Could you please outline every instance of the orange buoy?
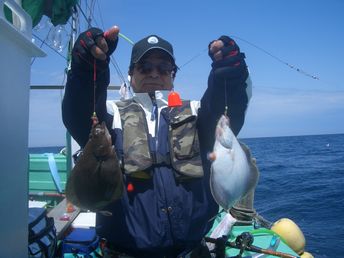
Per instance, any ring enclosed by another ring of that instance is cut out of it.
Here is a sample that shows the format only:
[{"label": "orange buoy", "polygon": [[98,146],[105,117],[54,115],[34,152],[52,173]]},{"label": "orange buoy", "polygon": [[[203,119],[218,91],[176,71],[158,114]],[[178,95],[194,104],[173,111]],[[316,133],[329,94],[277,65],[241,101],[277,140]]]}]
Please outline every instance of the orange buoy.
[{"label": "orange buoy", "polygon": [[171,91],[168,96],[168,106],[171,107],[177,107],[182,106],[182,102],[180,96],[177,92],[173,91]]}]

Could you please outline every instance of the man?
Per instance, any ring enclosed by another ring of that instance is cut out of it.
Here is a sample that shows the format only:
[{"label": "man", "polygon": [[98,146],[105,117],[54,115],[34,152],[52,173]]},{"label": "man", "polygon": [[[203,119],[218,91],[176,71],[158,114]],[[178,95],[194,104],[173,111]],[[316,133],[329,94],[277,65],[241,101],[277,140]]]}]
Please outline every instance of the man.
[{"label": "man", "polygon": [[115,49],[118,41],[119,27],[114,27],[106,33],[93,27],[80,35],[73,49],[72,68],[69,72],[65,95],[63,102],[63,120],[68,130],[81,147],[85,147],[92,124],[90,118],[95,108],[99,121],[106,121],[117,154],[122,163],[124,191],[122,198],[104,207],[102,212],[97,212],[97,233],[107,240],[109,250],[113,253],[123,253],[136,257],[182,257],[196,248],[212,225],[211,219],[217,214],[218,207],[211,195],[209,183],[210,163],[207,159],[207,153],[211,151],[214,143],[214,133],[217,121],[227,106],[232,129],[237,136],[242,127],[248,102],[247,88],[248,72],[243,55],[234,41],[228,37],[223,36],[209,44],[209,54],[213,61],[208,81],[208,87],[200,102],[194,101],[183,101],[179,107],[169,107],[166,99],[167,95],[173,88],[173,82],[177,72],[177,67],[171,43],[153,34],[137,42],[133,47],[129,70],[130,82],[135,95],[131,100],[106,102],[106,90],[109,83],[109,57]]}]

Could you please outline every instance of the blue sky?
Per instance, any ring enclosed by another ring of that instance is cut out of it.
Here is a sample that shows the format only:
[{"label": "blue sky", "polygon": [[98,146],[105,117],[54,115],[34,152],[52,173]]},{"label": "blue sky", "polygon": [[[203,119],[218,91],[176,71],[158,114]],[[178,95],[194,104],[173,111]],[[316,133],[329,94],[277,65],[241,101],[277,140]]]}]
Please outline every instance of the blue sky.
[{"label": "blue sky", "polygon": [[[238,136],[242,138],[253,137],[344,133],[344,88],[342,76],[344,72],[344,34],[342,29],[344,22],[344,2],[340,0],[322,1],[306,0],[302,1],[294,0],[285,1],[267,0],[255,1],[251,0],[231,1],[186,1],[128,0],[114,1],[96,0],[92,25],[107,29],[113,25],[118,25],[125,36],[136,41],[150,34],[156,34],[170,41],[174,47],[177,64],[181,67],[175,82],[175,88],[185,99],[200,99],[206,87],[211,62],[206,51],[208,43],[222,35],[232,36],[246,55],[253,85],[253,95],[247,113],[245,125]],[[65,144],[65,130],[61,122],[60,105],[63,92],[57,91],[49,92],[31,91],[29,146],[52,146]],[[49,56],[40,59],[36,59],[31,68],[31,84],[64,84],[64,72],[66,61],[48,48],[43,47]],[[121,38],[117,50],[113,55],[120,67],[122,73],[126,76],[130,55],[131,45]],[[120,80],[112,66],[111,85],[120,85]],[[48,34],[47,26],[33,32],[43,38]],[[85,20],[80,14],[81,30],[86,29]],[[110,92],[110,98],[118,97],[117,92]],[[84,0],[82,6],[88,16]],[[320,78],[314,79],[304,73]],[[306,73],[298,72],[298,68]],[[65,30],[69,30],[68,23]]]}]

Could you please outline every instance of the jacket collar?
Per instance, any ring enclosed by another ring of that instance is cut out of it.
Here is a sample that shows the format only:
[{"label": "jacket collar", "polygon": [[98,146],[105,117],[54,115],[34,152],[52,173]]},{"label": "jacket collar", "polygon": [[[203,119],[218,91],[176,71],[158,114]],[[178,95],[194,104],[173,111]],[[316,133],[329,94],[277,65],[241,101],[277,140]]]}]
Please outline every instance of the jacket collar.
[{"label": "jacket collar", "polygon": [[[151,110],[153,105],[152,99],[151,98],[148,93],[135,93],[134,97],[133,98],[134,100],[142,105],[144,109]],[[157,105],[159,109],[167,106],[168,105],[167,98],[170,91],[166,90],[161,90],[163,91],[155,91],[155,97]]]}]

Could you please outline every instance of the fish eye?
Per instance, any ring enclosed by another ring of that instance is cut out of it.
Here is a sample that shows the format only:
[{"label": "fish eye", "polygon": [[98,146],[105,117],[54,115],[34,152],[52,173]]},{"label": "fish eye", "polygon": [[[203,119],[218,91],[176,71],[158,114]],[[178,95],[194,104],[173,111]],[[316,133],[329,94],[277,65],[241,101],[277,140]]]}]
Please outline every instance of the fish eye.
[{"label": "fish eye", "polygon": [[103,131],[103,129],[99,127],[96,127],[95,130],[95,135],[101,134]]}]

